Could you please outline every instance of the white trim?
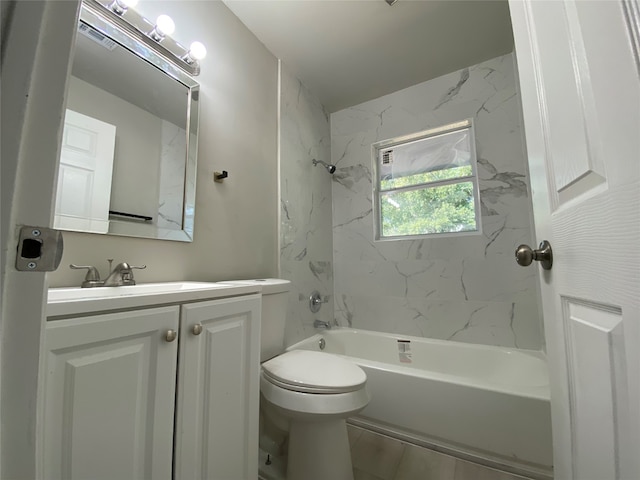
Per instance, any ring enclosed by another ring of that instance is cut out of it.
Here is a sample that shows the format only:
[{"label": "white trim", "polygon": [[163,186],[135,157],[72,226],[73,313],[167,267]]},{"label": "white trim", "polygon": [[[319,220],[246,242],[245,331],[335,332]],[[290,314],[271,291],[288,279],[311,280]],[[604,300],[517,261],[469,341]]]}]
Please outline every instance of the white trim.
[{"label": "white trim", "polygon": [[48,227],[52,224],[54,198],[68,75],[80,0],[60,2],[14,2],[3,37],[2,154],[3,187],[10,182],[14,184],[2,194],[10,201],[2,205],[2,315],[0,326],[2,335],[0,396],[1,402],[1,433],[0,478],[44,478],[36,445],[37,434],[41,420],[36,399],[40,400],[38,393],[38,375],[46,298],[46,277],[44,273],[18,272],[14,267],[17,245],[17,232],[20,225],[32,225]]},{"label": "white trim", "polygon": [[276,93],[277,97],[276,102],[277,109],[276,128],[276,164],[277,174],[276,183],[277,181],[276,216],[277,223],[276,227],[277,241],[275,242],[276,250],[277,272],[278,278],[281,278],[281,253],[280,249],[282,230],[282,208],[281,204],[282,190],[281,174],[282,170],[281,161],[281,139],[282,91],[282,59],[277,59],[277,86]]}]

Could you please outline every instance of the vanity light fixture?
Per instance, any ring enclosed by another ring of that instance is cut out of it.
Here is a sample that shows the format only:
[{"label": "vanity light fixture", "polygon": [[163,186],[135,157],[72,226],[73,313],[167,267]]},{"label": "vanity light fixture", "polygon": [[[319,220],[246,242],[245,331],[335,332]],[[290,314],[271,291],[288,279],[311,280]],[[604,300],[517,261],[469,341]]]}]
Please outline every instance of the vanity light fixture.
[{"label": "vanity light fixture", "polygon": [[138,2],[138,0],[114,0],[109,7],[113,12],[121,16],[130,8],[134,7]]},{"label": "vanity light fixture", "polygon": [[[166,59],[193,76],[197,76],[200,72],[199,61],[206,57],[206,48],[201,42],[193,42],[189,50],[170,37],[175,30],[175,23],[169,16],[164,14],[159,16],[154,25],[140,14],[133,8],[140,0],[82,0],[83,7],[114,24],[128,35],[143,43]],[[110,35],[105,30],[105,34]]]},{"label": "vanity light fixture", "polygon": [[191,44],[189,49],[185,55],[180,58],[188,64],[191,65],[205,58],[207,53],[206,48],[201,42],[196,41]]},{"label": "vanity light fixture", "polygon": [[175,30],[175,24],[173,20],[167,15],[162,14],[158,17],[155,25],[153,29],[148,35],[155,41],[160,42],[164,39],[166,35],[171,35]]}]

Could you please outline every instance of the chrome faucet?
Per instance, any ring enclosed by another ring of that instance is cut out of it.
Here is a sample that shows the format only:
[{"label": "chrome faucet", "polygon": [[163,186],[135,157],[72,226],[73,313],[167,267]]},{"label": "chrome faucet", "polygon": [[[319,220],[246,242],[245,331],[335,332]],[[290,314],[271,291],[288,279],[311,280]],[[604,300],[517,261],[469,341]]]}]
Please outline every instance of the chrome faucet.
[{"label": "chrome faucet", "polygon": [[85,279],[80,286],[83,288],[88,288],[105,286],[109,287],[120,286],[135,285],[136,283],[133,274],[132,269],[145,269],[147,265],[137,266],[132,266],[125,262],[120,263],[111,271],[111,266],[114,259],[108,259],[110,272],[107,278],[103,282],[100,278],[100,275],[96,267],[92,266],[83,266],[71,264],[70,269],[87,269],[87,273]]},{"label": "chrome faucet", "polygon": [[147,265],[137,266],[132,266],[125,262],[121,262],[115,267],[104,281],[103,286],[109,287],[135,285],[136,283],[134,278],[132,269],[145,269]]},{"label": "chrome faucet", "polygon": [[316,319],[313,324],[314,328],[327,329],[331,329],[331,325],[330,322],[326,321],[323,321]]}]

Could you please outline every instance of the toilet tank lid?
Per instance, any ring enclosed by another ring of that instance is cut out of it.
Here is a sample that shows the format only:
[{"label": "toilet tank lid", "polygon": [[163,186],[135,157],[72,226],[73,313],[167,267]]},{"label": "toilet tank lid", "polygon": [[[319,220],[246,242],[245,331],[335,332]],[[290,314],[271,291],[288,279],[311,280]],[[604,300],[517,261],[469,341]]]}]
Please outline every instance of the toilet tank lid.
[{"label": "toilet tank lid", "polygon": [[239,280],[218,282],[220,283],[236,285],[243,285],[260,286],[262,290],[262,294],[270,294],[286,292],[290,290],[290,281],[285,279],[269,278],[264,279],[255,279]]}]

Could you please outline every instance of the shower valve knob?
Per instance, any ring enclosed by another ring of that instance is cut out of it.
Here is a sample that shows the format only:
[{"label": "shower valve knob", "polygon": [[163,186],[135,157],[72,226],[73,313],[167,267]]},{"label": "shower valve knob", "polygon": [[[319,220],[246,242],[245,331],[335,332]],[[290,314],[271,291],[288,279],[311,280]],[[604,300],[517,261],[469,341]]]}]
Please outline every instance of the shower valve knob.
[{"label": "shower valve knob", "polygon": [[522,266],[528,266],[534,261],[540,261],[543,269],[548,270],[552,269],[553,259],[552,248],[548,241],[544,240],[540,244],[538,249],[534,250],[529,246],[524,244],[519,246],[515,251],[515,255],[517,263]]},{"label": "shower valve knob", "polygon": [[318,291],[313,291],[309,298],[309,308],[313,313],[317,313],[320,309],[322,303],[328,303],[329,299],[325,296],[324,300]]}]

